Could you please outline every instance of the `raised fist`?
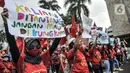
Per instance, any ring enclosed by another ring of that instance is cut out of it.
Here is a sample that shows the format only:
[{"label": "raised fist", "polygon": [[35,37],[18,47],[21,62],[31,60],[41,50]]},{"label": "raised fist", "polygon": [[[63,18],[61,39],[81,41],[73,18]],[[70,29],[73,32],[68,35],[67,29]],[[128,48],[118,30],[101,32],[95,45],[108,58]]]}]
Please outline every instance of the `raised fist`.
[{"label": "raised fist", "polygon": [[8,9],[6,8],[4,8],[2,13],[0,14],[3,16],[7,17],[8,19]]}]

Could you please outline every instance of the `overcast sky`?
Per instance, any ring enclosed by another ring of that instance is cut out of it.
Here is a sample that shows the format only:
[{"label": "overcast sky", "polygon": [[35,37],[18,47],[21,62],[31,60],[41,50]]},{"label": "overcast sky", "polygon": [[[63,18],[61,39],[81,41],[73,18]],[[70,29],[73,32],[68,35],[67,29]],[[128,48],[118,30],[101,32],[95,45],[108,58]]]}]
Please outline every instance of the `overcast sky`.
[{"label": "overcast sky", "polygon": [[[90,18],[92,18],[94,20],[97,25],[98,26],[105,27],[103,28],[107,28],[112,24],[110,22],[108,13],[106,5],[105,0],[92,0],[92,4],[88,6],[88,7],[90,11]],[[14,0],[16,1],[20,1],[25,2],[26,5],[33,6],[38,6],[38,1],[40,0]],[[63,6],[64,2],[64,0],[57,0],[59,5],[63,8],[60,10],[60,13],[62,13],[66,14],[67,8],[66,10]],[[0,16],[0,24],[2,24],[2,21]],[[2,11],[1,7],[0,9],[0,13]]]}]

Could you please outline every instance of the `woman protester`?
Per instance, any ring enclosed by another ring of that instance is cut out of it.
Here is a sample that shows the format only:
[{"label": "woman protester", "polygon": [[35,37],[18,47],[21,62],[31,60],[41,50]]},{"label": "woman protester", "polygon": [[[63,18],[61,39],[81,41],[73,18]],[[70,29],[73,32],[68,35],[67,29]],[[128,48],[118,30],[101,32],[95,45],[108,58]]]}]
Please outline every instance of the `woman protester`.
[{"label": "woman protester", "polygon": [[91,49],[89,51],[91,57],[91,61],[94,72],[95,73],[103,73],[101,65],[101,59],[102,61],[101,56],[102,58],[101,54],[98,49],[100,48],[98,47],[94,46],[96,47],[91,47]]},{"label": "woman protester", "polygon": [[71,73],[89,73],[89,71],[86,59],[85,55],[83,53],[84,47],[83,49],[82,42],[82,37],[81,36],[77,36],[76,39],[72,38],[69,40],[73,40],[69,43],[69,49],[70,49],[67,55],[68,59],[71,64]]},{"label": "woman protester", "polygon": [[105,70],[106,68],[106,73],[109,73],[110,69],[110,63],[109,62],[110,54],[108,50],[108,46],[107,45],[103,45],[102,52],[101,50],[102,58],[103,62],[104,60]]},{"label": "woman protester", "polygon": [[115,69],[113,67],[115,54],[114,48],[109,44],[108,45],[108,51],[110,55],[109,60],[110,65],[110,69],[111,73],[113,73],[113,69]]},{"label": "woman protester", "polygon": [[[61,38],[56,38],[53,43],[51,47],[45,52],[40,52],[40,41],[38,39],[34,38],[30,38],[26,39],[24,45],[24,49],[21,50],[25,50],[22,52],[26,55],[22,56],[22,54],[20,54],[19,50],[16,45],[15,38],[14,36],[9,33],[8,26],[6,25],[8,25],[6,21],[6,17],[8,17],[8,10],[4,8],[2,15],[4,22],[5,29],[8,42],[10,47],[10,51],[12,55],[13,62],[14,62],[17,69],[17,72],[20,73],[47,73],[46,65],[48,64],[48,61],[50,61],[50,55],[51,57],[53,53],[57,47],[59,43],[60,39]],[[23,59],[24,61],[21,60]]]}]

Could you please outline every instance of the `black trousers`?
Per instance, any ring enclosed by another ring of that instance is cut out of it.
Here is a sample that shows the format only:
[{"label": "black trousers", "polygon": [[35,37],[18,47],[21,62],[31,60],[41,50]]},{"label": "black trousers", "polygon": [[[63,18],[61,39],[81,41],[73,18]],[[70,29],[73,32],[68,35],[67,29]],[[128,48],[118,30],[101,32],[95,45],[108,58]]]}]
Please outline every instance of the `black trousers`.
[{"label": "black trousers", "polygon": [[60,72],[59,71],[60,64],[54,64],[56,72],[56,73]]},{"label": "black trousers", "polygon": [[121,65],[123,62],[123,55],[116,55],[117,60],[119,61],[119,65]]},{"label": "black trousers", "polygon": [[93,73],[93,68],[91,66],[89,62],[87,62],[89,70],[90,73]]},{"label": "black trousers", "polygon": [[101,64],[93,64],[93,69],[94,73],[103,73],[102,67]]},{"label": "black trousers", "polygon": [[125,57],[125,61],[129,61],[127,59],[127,54],[128,53],[124,52]]}]

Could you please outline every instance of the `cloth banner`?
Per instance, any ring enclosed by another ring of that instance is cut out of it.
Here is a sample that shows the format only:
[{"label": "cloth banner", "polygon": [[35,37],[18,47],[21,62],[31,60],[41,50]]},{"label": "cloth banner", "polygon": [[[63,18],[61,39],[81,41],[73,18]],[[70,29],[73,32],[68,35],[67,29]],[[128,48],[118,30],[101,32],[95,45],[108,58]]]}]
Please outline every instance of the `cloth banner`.
[{"label": "cloth banner", "polygon": [[65,37],[65,35],[66,35],[63,27],[62,26],[62,19],[58,14],[57,12],[45,9],[44,9],[37,7],[29,7],[23,4],[23,2],[21,2],[10,0],[5,0],[5,6],[9,11],[9,18],[7,19],[8,23],[9,31],[12,35],[23,37],[29,37],[46,38],[52,38],[61,37]]}]

